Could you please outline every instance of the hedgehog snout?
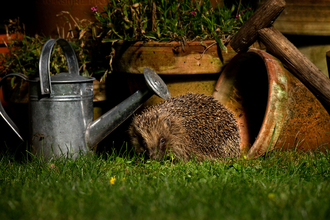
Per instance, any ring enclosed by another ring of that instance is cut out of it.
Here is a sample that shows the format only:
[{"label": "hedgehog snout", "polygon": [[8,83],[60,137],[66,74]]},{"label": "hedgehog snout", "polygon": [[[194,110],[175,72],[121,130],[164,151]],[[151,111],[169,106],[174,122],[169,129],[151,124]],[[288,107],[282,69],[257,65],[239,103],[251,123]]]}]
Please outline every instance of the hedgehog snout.
[{"label": "hedgehog snout", "polygon": [[158,147],[156,146],[149,146],[151,147],[146,147],[145,150],[146,157],[147,156],[151,159],[157,159],[158,157]]},{"label": "hedgehog snout", "polygon": [[157,160],[161,160],[164,156],[166,152],[167,139],[164,137],[159,137],[158,141],[157,146],[156,145],[153,149],[153,156],[152,158]]}]

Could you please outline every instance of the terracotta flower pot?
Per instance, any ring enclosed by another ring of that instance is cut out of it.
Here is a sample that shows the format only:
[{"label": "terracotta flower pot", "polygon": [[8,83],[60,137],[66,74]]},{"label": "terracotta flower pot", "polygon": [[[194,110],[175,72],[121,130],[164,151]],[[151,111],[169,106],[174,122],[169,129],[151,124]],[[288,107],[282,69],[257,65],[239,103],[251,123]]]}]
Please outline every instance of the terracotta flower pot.
[{"label": "terracotta flower pot", "polygon": [[272,150],[276,148],[305,150],[312,149],[325,148],[330,146],[330,118],[328,113],[312,93],[296,78],[288,71],[283,66],[276,58],[263,51],[254,49],[250,49],[247,53],[238,54],[228,64],[223,71],[217,83],[213,96],[222,103],[233,111],[238,119],[242,139],[241,150],[246,153],[248,158],[253,158],[264,154],[268,150]]},{"label": "terracotta flower pot", "polygon": [[[180,42],[168,42],[164,43],[156,42],[150,42],[146,43],[140,42],[130,42],[118,43],[115,48],[116,52],[113,64],[114,71],[118,78],[113,80],[118,83],[122,82],[122,84],[128,83],[131,94],[141,87],[145,84],[142,72],[144,67],[149,67],[158,73],[166,83],[170,91],[172,97],[190,92],[201,93],[208,95],[212,95],[216,82],[219,77],[220,73],[223,68],[237,53],[229,46],[227,52],[221,50],[216,44],[210,47],[206,51],[199,41],[186,42],[188,44],[182,48]],[[144,105],[152,105],[162,100],[156,96],[152,96]],[[204,41],[205,45],[210,46],[216,41]],[[118,92],[122,88],[122,94],[126,88],[121,86],[114,90]],[[254,47],[260,48],[259,44],[255,44]]]},{"label": "terracotta flower pot", "polygon": [[4,54],[10,51],[8,49],[5,44],[5,43],[9,43],[11,39],[15,38],[22,39],[23,37],[23,35],[21,34],[0,34],[0,53]]}]

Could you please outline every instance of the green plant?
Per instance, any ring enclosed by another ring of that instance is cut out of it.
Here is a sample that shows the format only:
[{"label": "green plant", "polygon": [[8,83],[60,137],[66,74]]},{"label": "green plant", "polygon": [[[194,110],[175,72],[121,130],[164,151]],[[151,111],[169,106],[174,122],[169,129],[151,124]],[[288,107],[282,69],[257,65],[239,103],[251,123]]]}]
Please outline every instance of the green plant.
[{"label": "green plant", "polygon": [[96,34],[102,38],[102,42],[114,42],[119,40],[132,41],[146,41],[150,40],[163,41],[181,41],[184,46],[186,40],[206,40],[213,39],[219,44],[222,49],[226,50],[225,44],[230,38],[250,16],[253,12],[252,8],[242,5],[241,2],[235,4],[212,7],[209,0],[198,1],[184,0],[110,0],[103,11],[99,11],[95,6],[92,9],[97,20],[96,27],[100,30]]},{"label": "green plant", "polygon": [[[21,26],[18,19],[15,20],[10,20],[9,26],[6,26],[7,36],[8,43],[5,43],[6,47],[8,48],[9,52],[5,54],[0,54],[0,76],[6,75],[12,72],[22,73],[29,76],[34,75],[38,67],[38,63],[35,58],[40,56],[40,51],[41,47],[44,41],[40,36],[30,37],[25,34],[24,26],[25,25]],[[10,34],[14,34],[14,38],[11,37]]]},{"label": "green plant", "polygon": [[[180,41],[183,48],[187,40],[203,40],[214,39],[222,49],[226,50],[225,46],[229,41],[230,38],[248,18],[254,11],[249,7],[242,5],[241,2],[233,4],[229,7],[225,4],[222,6],[212,7],[209,0],[202,1],[178,0],[111,0],[102,12],[95,7],[92,8],[94,14],[97,21],[93,22],[85,19],[81,20],[74,18],[69,12],[63,11],[58,15],[66,17],[69,26],[71,20],[75,24],[68,33],[64,33],[63,28],[58,27],[58,36],[67,39],[71,44],[76,52],[80,69],[81,75],[98,76],[103,79],[108,73],[112,71],[111,66],[112,60],[114,53],[113,48],[107,56],[102,51],[101,42],[115,42],[119,40],[134,41],[142,40],[143,41],[153,40],[162,41]],[[0,77],[7,74],[15,72],[19,72],[31,77],[39,76],[38,67],[40,54],[43,44],[50,38],[43,36],[29,36],[25,34],[24,25],[19,24],[19,19],[11,20],[6,27],[9,43],[6,45],[9,51],[7,54],[0,54]],[[52,55],[50,74],[53,75],[60,72],[67,71],[65,58],[59,46],[55,46]],[[13,33],[22,37],[14,38],[10,38],[9,34]]]},{"label": "green plant", "polygon": [[[18,73],[22,73],[30,77],[35,77],[39,75],[39,61],[41,50],[45,42],[51,38],[49,37],[39,35],[29,36],[25,33],[24,25],[20,24],[18,19],[15,20],[10,20],[8,25],[6,25],[8,43],[6,43],[6,47],[8,48],[9,52],[5,54],[0,54],[0,77],[7,74],[16,72]],[[98,56],[94,56],[97,51],[97,42],[85,33],[86,28],[85,25],[89,28],[90,23],[83,23],[87,21],[80,21],[76,19],[75,22],[75,26],[71,32],[65,34],[61,31],[63,28],[58,27],[58,36],[67,40],[68,40],[75,51],[78,59],[79,68],[81,75],[89,76],[106,72],[106,70],[100,63],[95,61],[95,60],[99,61]],[[50,74],[53,75],[62,72],[68,72],[67,68],[66,59],[59,45],[55,45],[51,55]],[[11,38],[9,34],[15,34],[16,38]],[[71,16],[70,14],[65,12],[62,14]],[[12,83],[13,85],[14,80],[13,78]]]}]

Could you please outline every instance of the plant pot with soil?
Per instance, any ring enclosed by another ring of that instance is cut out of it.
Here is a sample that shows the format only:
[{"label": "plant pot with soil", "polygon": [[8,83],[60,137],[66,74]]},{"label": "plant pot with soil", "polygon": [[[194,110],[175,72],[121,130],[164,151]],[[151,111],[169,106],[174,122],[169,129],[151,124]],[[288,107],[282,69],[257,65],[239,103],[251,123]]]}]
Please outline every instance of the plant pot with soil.
[{"label": "plant pot with soil", "polygon": [[[102,43],[109,43],[110,61],[113,69],[112,74],[114,84],[110,86],[114,91],[109,94],[114,94],[113,98],[117,99],[119,93],[127,96],[126,91],[134,92],[143,85],[142,69],[148,67],[159,73],[168,86],[173,97],[188,92],[202,93],[211,95],[222,68],[237,54],[230,48],[230,39],[253,12],[253,8],[239,1],[234,3],[230,2],[203,0],[205,1],[173,0],[155,1],[139,1],[125,0],[123,1],[112,1],[103,10],[95,10],[94,14],[97,20],[98,34],[102,39]],[[151,105],[161,100],[154,96],[145,105]],[[253,46],[260,48],[257,44]]]}]

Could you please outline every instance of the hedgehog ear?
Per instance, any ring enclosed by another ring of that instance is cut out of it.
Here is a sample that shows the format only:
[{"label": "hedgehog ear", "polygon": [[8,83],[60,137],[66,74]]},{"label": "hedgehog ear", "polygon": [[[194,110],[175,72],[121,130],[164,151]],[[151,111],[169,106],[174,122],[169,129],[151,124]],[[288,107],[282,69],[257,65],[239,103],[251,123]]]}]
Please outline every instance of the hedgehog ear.
[{"label": "hedgehog ear", "polygon": [[165,124],[169,127],[171,127],[171,120],[168,118],[165,119]]}]

